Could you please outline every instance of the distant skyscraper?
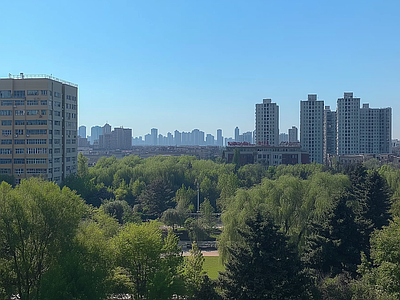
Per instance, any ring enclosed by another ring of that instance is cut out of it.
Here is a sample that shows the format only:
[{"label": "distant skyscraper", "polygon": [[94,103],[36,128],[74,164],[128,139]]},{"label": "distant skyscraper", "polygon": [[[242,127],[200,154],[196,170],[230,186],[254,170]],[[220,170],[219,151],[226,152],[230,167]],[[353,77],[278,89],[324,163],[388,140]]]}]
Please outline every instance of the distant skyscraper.
[{"label": "distant skyscraper", "polygon": [[78,131],[78,135],[82,138],[86,138],[86,126],[82,125],[80,127],[79,125]]},{"label": "distant skyscraper", "polygon": [[323,161],[323,127],[324,105],[324,101],[317,101],[317,95],[313,94],[310,94],[307,101],[300,101],[300,142],[302,148],[309,151],[310,162],[316,162],[322,165]]},{"label": "distant skyscraper", "polygon": [[293,126],[291,127],[293,128],[288,129],[289,142],[298,142],[298,131],[297,127]]},{"label": "distant skyscraper", "polygon": [[288,134],[284,133],[280,133],[279,136],[279,140],[280,144],[282,142],[288,142],[289,137]]},{"label": "distant skyscraper", "polygon": [[174,143],[177,147],[178,146],[182,144],[182,137],[181,133],[177,130],[175,130],[174,133]]},{"label": "distant skyscraper", "polygon": [[326,162],[328,155],[335,155],[337,151],[337,116],[336,111],[331,111],[330,106],[325,106],[324,113],[324,143],[323,158]]},{"label": "distant skyscraper", "polygon": [[102,133],[103,135],[109,133],[111,133],[111,127],[107,122],[103,127]]},{"label": "distant skyscraper", "polygon": [[239,142],[240,140],[239,141],[240,137],[239,139],[240,133],[239,129],[237,126],[234,131],[235,135],[235,137],[234,137],[236,142]]},{"label": "distant skyscraper", "polygon": [[253,141],[253,133],[251,132],[246,132],[242,134],[243,140],[243,142],[252,143]]},{"label": "distant skyscraper", "polygon": [[276,103],[272,103],[271,99],[263,99],[263,104],[256,104],[255,143],[267,143],[270,145],[279,146],[279,107]]},{"label": "distant skyscraper", "polygon": [[206,145],[209,146],[213,146],[214,144],[214,136],[210,134],[207,134],[206,139]]},{"label": "distant skyscraper", "polygon": [[102,127],[98,126],[95,126],[91,127],[91,143],[94,144],[96,143],[94,142],[99,140],[99,136],[102,135],[102,131],[103,131]]},{"label": "distant skyscraper", "polygon": [[223,140],[222,131],[223,130],[219,129],[217,131],[217,145],[221,147],[223,146]]},{"label": "distant skyscraper", "polygon": [[152,128],[151,131],[151,145],[157,145],[158,143],[157,144],[158,138],[158,129],[154,128]]},{"label": "distant skyscraper", "polygon": [[359,134],[360,132],[359,128],[360,124],[360,98],[353,98],[353,92],[344,93],[344,97],[337,100],[337,155],[355,155],[360,153],[360,143],[359,145],[360,138]]}]

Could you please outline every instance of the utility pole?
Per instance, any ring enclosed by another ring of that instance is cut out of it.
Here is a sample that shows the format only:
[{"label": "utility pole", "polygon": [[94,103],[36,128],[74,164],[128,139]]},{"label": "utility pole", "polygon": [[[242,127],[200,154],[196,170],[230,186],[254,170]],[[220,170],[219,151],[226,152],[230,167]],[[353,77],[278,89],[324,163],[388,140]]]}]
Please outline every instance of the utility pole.
[{"label": "utility pole", "polygon": [[196,178],[195,183],[196,186],[197,184],[197,212],[199,215],[200,211],[200,205],[199,190],[199,183]]}]

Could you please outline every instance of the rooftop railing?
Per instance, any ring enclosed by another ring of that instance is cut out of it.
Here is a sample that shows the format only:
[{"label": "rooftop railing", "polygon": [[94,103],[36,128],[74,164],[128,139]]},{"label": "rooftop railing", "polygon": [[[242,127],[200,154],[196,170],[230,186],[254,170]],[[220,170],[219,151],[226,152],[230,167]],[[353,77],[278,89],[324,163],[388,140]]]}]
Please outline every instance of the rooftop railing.
[{"label": "rooftop railing", "polygon": [[74,83],[60,79],[51,75],[41,74],[25,74],[21,73],[18,75],[12,75],[10,72],[9,74],[9,78],[12,79],[22,79],[41,78],[48,79],[56,81],[61,83],[64,84],[76,87],[78,87],[78,85]]}]

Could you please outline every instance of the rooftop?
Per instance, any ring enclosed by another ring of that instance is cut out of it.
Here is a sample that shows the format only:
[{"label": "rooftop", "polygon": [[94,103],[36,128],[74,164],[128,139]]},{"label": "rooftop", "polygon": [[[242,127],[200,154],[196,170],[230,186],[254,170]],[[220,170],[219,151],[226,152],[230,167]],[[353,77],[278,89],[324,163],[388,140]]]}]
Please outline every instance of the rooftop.
[{"label": "rooftop", "polygon": [[56,81],[61,83],[64,84],[76,87],[78,87],[78,85],[74,83],[63,80],[59,78],[55,77],[51,75],[41,74],[27,74],[21,73],[18,75],[12,75],[10,72],[8,78],[13,79],[33,79],[31,78],[38,79],[48,79]]}]

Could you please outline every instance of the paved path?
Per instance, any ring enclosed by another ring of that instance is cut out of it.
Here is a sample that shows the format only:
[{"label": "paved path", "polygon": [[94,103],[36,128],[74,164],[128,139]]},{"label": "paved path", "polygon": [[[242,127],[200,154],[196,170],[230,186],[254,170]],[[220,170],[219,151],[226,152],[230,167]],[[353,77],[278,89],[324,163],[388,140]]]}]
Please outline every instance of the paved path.
[{"label": "paved path", "polygon": [[[219,254],[217,250],[212,250],[210,251],[201,251],[204,257],[205,256],[219,256]],[[190,254],[190,252],[188,251],[184,251],[183,254],[183,256],[189,256]]]}]

